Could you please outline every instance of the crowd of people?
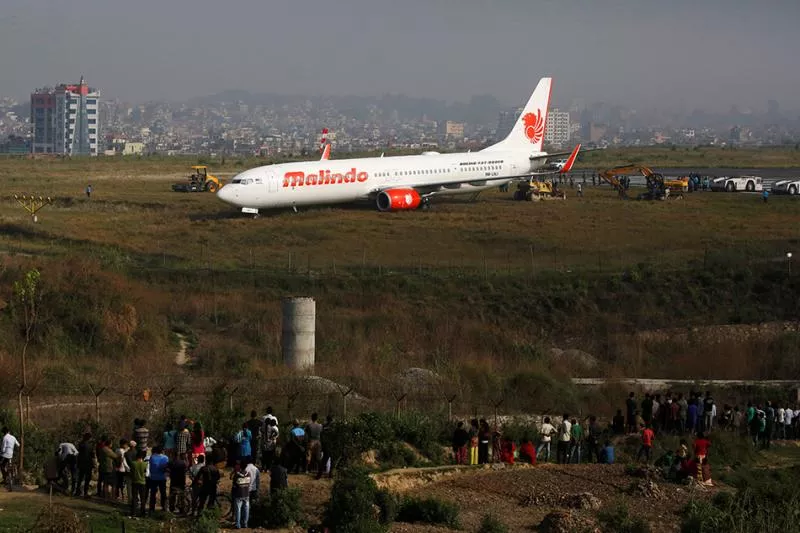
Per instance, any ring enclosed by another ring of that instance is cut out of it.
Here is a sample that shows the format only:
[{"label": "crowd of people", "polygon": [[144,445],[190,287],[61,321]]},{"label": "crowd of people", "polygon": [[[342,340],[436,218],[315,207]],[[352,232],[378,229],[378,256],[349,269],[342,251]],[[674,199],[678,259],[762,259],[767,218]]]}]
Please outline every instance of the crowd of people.
[{"label": "crowd of people", "polygon": [[[499,427],[491,427],[485,419],[472,419],[468,426],[460,421],[453,434],[452,445],[454,463],[464,465],[477,465],[492,462],[537,464],[551,461],[554,447],[556,462],[563,464],[587,462],[610,464],[615,461],[615,437],[638,435],[640,443],[636,459],[662,468],[666,477],[677,479],[691,477],[705,484],[712,483],[708,457],[713,431],[730,432],[748,437],[756,448],[768,448],[773,439],[793,439],[800,436],[800,409],[793,410],[787,402],[767,401],[761,405],[749,401],[744,409],[737,405],[724,404],[719,410],[710,391],[702,392],[656,394],[646,393],[640,398],[630,391],[624,410],[619,408],[607,423],[601,424],[596,416],[589,416],[581,421],[565,412],[557,422],[546,415],[538,427],[535,444],[528,435],[516,441],[503,433]],[[653,455],[656,438],[666,435],[683,436],[677,450],[669,450],[656,459]]]},{"label": "crowd of people", "polygon": [[[129,437],[113,438],[106,435],[97,436],[86,432],[79,443],[62,442],[44,469],[49,482],[62,487],[74,497],[96,498],[129,505],[131,516],[154,514],[158,500],[161,510],[188,515],[200,515],[205,508],[215,507],[220,493],[220,482],[228,467],[231,484],[230,496],[236,528],[247,527],[251,502],[258,498],[262,472],[269,477],[270,492],[285,489],[288,485],[288,473],[310,472],[319,477],[331,474],[331,462],[325,434],[332,423],[332,416],[322,425],[315,412],[304,426],[294,419],[286,437],[279,442],[280,433],[278,420],[270,406],[261,417],[254,410],[236,433],[217,440],[206,433],[200,421],[193,421],[182,415],[175,425],[168,424],[156,435],[152,435],[145,420],[135,419]],[[2,462],[4,482],[11,482],[5,466],[12,463],[15,448],[20,445],[7,428],[3,428]]]}]

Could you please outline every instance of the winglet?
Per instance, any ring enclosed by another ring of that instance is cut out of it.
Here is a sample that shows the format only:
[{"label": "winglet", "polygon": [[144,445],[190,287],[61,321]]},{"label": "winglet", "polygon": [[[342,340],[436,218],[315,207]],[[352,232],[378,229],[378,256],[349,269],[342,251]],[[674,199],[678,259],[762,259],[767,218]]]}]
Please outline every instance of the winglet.
[{"label": "winglet", "polygon": [[330,159],[331,145],[327,143],[324,147],[321,157],[321,161]]},{"label": "winglet", "polygon": [[577,144],[562,168],[558,171],[563,174],[570,172],[577,158],[577,156],[581,147],[581,144]]}]

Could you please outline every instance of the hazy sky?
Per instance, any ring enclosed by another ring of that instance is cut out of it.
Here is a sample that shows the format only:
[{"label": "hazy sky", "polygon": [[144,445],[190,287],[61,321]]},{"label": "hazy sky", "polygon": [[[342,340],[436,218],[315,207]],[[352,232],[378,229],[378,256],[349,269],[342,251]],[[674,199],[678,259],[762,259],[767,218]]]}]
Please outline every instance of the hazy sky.
[{"label": "hazy sky", "polygon": [[24,97],[35,87],[76,80],[82,74],[106,96],[136,102],[157,99],[177,100],[235,88],[256,92],[377,95],[387,92],[464,101],[474,94],[492,93],[508,104],[523,104],[541,75],[555,76],[554,101],[563,105],[575,98],[640,106],[727,109],[733,103],[763,111],[769,98],[777,99],[783,108],[800,109],[800,69],[796,56],[800,42],[800,1],[794,0],[474,0],[197,0],[2,0],[0,23],[0,95]]}]

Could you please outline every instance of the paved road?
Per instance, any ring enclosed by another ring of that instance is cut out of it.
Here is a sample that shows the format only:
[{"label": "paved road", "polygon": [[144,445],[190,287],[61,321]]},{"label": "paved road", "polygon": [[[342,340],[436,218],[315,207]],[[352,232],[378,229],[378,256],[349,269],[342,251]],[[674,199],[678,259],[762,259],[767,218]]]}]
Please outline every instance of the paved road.
[{"label": "paved road", "polygon": [[716,379],[704,380],[672,379],[626,378],[571,378],[572,384],[586,386],[625,385],[656,389],[668,388],[674,385],[730,387],[748,386],[751,387],[755,386],[762,387],[796,387],[800,388],[800,381],[796,380],[720,380]]},{"label": "paved road", "polygon": [[[765,185],[771,187],[774,182],[782,179],[795,178],[800,178],[800,168],[698,168],[679,167],[669,168],[653,167],[653,170],[669,177],[685,176],[691,173],[698,173],[702,176],[706,175],[710,177],[752,175],[762,177]],[[640,176],[632,176],[631,184],[639,186],[645,183],[644,177]],[[581,179],[583,170],[572,171],[572,176],[577,179]],[[587,178],[591,184],[591,172],[587,171]]]}]

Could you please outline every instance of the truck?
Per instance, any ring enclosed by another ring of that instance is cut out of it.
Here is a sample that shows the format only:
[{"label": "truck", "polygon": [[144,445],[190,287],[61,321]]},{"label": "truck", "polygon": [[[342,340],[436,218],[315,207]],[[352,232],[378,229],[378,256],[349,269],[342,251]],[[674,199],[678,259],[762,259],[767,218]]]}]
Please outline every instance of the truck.
[{"label": "truck", "polygon": [[735,192],[739,191],[754,192],[759,192],[763,191],[763,181],[761,177],[753,176],[724,176],[722,177],[714,178],[711,183],[711,190],[717,192]]}]

